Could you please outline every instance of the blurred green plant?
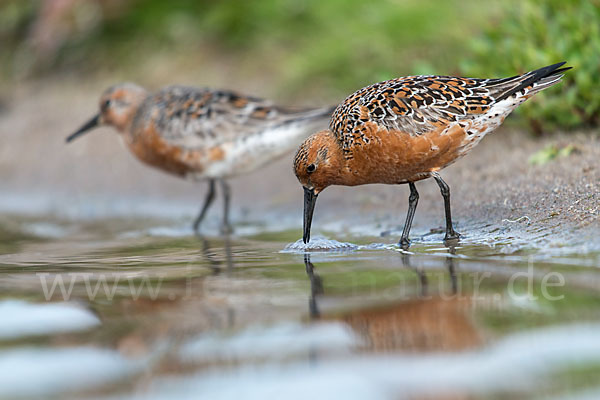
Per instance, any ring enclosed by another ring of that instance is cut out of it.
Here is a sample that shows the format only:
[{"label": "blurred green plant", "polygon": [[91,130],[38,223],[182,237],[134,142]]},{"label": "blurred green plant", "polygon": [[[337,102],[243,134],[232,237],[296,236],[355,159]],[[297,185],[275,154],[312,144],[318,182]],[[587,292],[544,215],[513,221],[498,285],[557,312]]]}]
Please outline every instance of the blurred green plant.
[{"label": "blurred green plant", "polygon": [[[385,0],[374,3],[361,0],[273,0],[251,1],[227,0],[180,0],[169,2],[161,0],[64,0],[69,6],[59,10],[49,9],[46,2],[32,2],[38,6],[25,7],[21,0],[6,0],[8,5],[0,6],[0,14],[10,8],[10,26],[21,27],[7,36],[6,46],[0,50],[9,66],[5,70],[9,75],[29,70],[25,76],[38,76],[45,73],[108,70],[117,71],[132,65],[139,70],[140,63],[161,54],[172,62],[198,68],[198,62],[226,62],[237,71],[250,71],[260,79],[262,73],[284,98],[286,93],[301,95],[312,92],[333,96],[346,95],[366,84],[407,74],[457,74],[460,57],[464,54],[465,38],[471,36],[485,24],[491,11],[499,8],[475,0],[455,1]],[[50,42],[53,55],[41,57],[36,56],[36,34],[56,35],[56,40]]]},{"label": "blurred green plant", "polygon": [[516,109],[533,130],[597,126],[600,122],[600,0],[509,0],[505,2],[409,0],[382,0],[376,3],[359,0],[263,0],[259,1],[211,0],[64,0],[57,2],[4,0],[0,5],[0,66],[6,81],[58,73],[80,73],[84,76],[99,71],[110,71],[111,77],[152,81],[165,75],[176,78],[182,70],[186,79],[197,76],[206,85],[214,84],[202,74],[208,68],[225,69],[236,75],[238,81],[250,79],[266,83],[269,87],[264,94],[275,95],[282,101],[320,96],[339,100],[360,87],[378,81],[408,74],[458,74],[477,77],[506,77],[564,60],[575,69],[567,72],[563,82]]},{"label": "blurred green plant", "polygon": [[465,59],[461,65],[463,74],[470,76],[488,76],[501,77],[510,76],[564,60],[574,69],[567,72],[562,82],[555,87],[537,95],[535,101],[529,101],[517,109],[517,113],[525,117],[534,131],[539,133],[544,128],[560,128],[569,129],[581,127],[594,127],[600,125],[600,0],[524,0],[506,2],[502,19],[488,28],[482,36],[474,38],[471,42],[471,49],[474,55]]},{"label": "blurred green plant", "polygon": [[534,165],[543,165],[557,158],[566,157],[577,151],[576,147],[572,143],[562,147],[557,146],[556,144],[552,144],[536,152],[530,156],[528,160],[529,164]]}]

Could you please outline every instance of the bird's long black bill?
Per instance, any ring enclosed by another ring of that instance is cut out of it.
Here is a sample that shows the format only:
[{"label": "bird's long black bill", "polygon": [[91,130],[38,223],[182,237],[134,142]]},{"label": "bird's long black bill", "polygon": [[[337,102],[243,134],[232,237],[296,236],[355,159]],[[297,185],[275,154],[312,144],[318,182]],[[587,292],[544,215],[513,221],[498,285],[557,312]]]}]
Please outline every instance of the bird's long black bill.
[{"label": "bird's long black bill", "polygon": [[98,126],[99,124],[99,120],[100,116],[96,115],[82,126],[75,132],[66,138],[66,142],[68,143],[72,141],[78,137],[82,135],[91,129]]},{"label": "bird's long black bill", "polygon": [[303,235],[303,241],[306,245],[310,240],[310,232],[314,209],[316,202],[317,196],[314,192],[314,189],[309,189],[305,187],[304,190],[304,212]]}]

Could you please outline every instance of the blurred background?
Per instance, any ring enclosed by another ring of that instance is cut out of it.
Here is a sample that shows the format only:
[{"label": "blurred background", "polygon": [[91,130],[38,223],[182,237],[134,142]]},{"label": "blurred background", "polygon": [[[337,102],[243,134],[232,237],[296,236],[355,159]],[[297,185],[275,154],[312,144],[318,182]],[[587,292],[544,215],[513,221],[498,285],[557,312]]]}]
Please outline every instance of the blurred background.
[{"label": "blurred background", "polygon": [[[62,140],[95,112],[99,95],[108,86],[121,81],[133,81],[154,90],[173,83],[231,89],[270,99],[280,104],[311,106],[338,104],[350,93],[373,82],[410,74],[433,74],[490,77],[510,76],[563,60],[573,67],[561,84],[541,94],[518,109],[506,123],[531,136],[593,128],[599,124],[600,99],[598,66],[600,62],[600,1],[511,1],[488,3],[473,1],[388,0],[369,3],[358,0],[266,0],[258,2],[178,0],[170,3],[158,0],[63,0],[33,1],[5,0],[0,3],[0,136],[0,170],[2,197],[0,208],[19,211],[39,209],[65,212],[66,205],[80,213],[135,212],[157,197],[183,201],[179,208],[193,214],[194,205],[203,196],[203,190],[144,167],[118,145],[118,140],[105,129],[67,147]],[[276,190],[264,180],[248,179],[253,185],[240,184],[250,205],[267,198],[267,208],[297,198],[295,191]],[[264,171],[286,187],[296,188],[288,160]],[[117,206],[114,193],[138,198]],[[163,201],[158,198],[153,211],[161,212]]]},{"label": "blurred background", "polygon": [[[555,123],[555,127],[564,128],[597,124],[600,101],[591,90],[598,85],[597,68],[600,61],[599,2],[579,0],[557,1],[507,1],[500,4],[485,4],[475,1],[385,1],[369,4],[360,1],[272,0],[241,4],[234,0],[208,1],[179,0],[168,4],[158,0],[86,0],[18,1],[4,0],[2,4],[0,36],[3,44],[0,54],[4,85],[10,88],[28,82],[42,82],[49,79],[76,82],[134,80],[146,86],[156,87],[176,81],[199,85],[230,86],[288,102],[337,101],[360,87],[377,81],[410,74],[456,74],[466,76],[506,76],[564,60],[574,67],[562,89],[575,112],[568,112],[556,102],[538,101],[521,108],[529,118]],[[554,94],[550,98],[563,98]]]}]

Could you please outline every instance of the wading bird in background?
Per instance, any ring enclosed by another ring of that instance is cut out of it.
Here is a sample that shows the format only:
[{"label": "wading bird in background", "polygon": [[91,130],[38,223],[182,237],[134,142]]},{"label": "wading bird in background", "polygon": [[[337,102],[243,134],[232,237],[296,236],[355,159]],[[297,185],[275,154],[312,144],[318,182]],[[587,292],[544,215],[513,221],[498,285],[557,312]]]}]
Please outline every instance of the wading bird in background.
[{"label": "wading bird in background", "polygon": [[334,108],[322,108],[298,110],[277,106],[267,101],[223,90],[201,89],[183,86],[169,86],[153,94],[133,83],[123,83],[107,89],[100,98],[100,112],[65,140],[70,142],[93,128],[105,125],[115,127],[132,153],[144,163],[181,177],[196,180],[208,180],[209,188],[204,203],[193,225],[197,233],[215,194],[215,182],[220,182],[224,198],[224,213],[221,229],[223,233],[230,232],[229,215],[230,188],[225,179],[249,172],[276,159],[292,149],[313,130],[326,123]]},{"label": "wading bird in background", "polygon": [[343,101],[334,112],[328,129],[316,133],[305,140],[298,150],[294,159],[294,171],[304,190],[304,222],[303,241],[309,242],[312,218],[317,195],[330,185],[351,186],[376,183],[391,184],[408,184],[410,189],[408,212],[399,245],[405,249],[410,245],[408,238],[419,196],[415,185],[416,181],[433,177],[439,186],[444,200],[446,227],[445,240],[458,239],[459,235],[453,228],[451,213],[449,188],[438,172],[466,154],[488,133],[496,129],[516,107],[540,91],[557,83],[569,67],[562,68],[563,62],[509,78],[497,79],[478,79],[443,76],[410,76],[377,83],[359,90]]}]

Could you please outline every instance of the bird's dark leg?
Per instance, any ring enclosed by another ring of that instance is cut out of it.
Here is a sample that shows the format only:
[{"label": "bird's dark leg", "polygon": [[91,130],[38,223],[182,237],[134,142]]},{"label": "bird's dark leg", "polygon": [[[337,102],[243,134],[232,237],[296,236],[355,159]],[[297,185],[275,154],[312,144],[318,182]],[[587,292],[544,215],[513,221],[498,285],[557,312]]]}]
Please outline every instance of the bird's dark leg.
[{"label": "bird's dark leg", "polygon": [[453,227],[451,215],[450,196],[450,191],[449,187],[441,177],[439,174],[435,173],[433,176],[437,183],[439,187],[444,200],[445,213],[446,225],[446,232],[444,240],[448,240],[457,239],[461,236],[456,232]]},{"label": "bird's dark leg", "polygon": [[403,230],[401,238],[399,244],[402,249],[406,250],[410,247],[410,242],[408,238],[411,227],[416,209],[418,203],[419,195],[413,182],[409,182],[410,193],[409,200],[409,208],[407,214],[406,221]]},{"label": "bird's dark leg", "polygon": [[226,234],[230,234],[233,230],[229,221],[230,195],[230,187],[224,179],[219,179],[222,189],[224,202],[223,215],[223,220],[221,228],[221,233]]},{"label": "bird's dark leg", "polygon": [[201,223],[204,218],[207,211],[214,199],[215,193],[215,182],[212,178],[209,182],[209,190],[207,194],[203,205],[201,210],[199,214],[195,220],[193,226],[194,231],[199,234],[199,228]]}]

